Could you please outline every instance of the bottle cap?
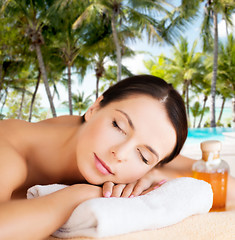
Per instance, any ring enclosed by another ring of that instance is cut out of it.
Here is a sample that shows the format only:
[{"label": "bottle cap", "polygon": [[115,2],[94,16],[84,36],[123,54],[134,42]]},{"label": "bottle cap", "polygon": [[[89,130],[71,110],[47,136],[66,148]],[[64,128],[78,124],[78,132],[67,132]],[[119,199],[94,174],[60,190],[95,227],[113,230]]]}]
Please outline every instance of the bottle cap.
[{"label": "bottle cap", "polygon": [[205,152],[217,152],[221,150],[221,142],[217,140],[210,140],[202,142],[201,143],[201,150]]}]

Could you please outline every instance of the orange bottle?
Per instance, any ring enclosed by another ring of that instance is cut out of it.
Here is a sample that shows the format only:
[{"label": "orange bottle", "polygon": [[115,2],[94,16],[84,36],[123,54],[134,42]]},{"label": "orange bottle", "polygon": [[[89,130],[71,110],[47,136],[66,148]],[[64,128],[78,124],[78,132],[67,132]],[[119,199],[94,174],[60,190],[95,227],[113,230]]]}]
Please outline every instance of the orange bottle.
[{"label": "orange bottle", "polygon": [[193,177],[197,179],[203,180],[211,184],[213,192],[213,205],[211,211],[224,211],[226,208],[227,183],[227,179],[229,170],[228,164],[220,158],[221,142],[216,140],[211,140],[209,141],[205,141],[201,143],[202,159],[194,163],[192,169],[193,173]]}]

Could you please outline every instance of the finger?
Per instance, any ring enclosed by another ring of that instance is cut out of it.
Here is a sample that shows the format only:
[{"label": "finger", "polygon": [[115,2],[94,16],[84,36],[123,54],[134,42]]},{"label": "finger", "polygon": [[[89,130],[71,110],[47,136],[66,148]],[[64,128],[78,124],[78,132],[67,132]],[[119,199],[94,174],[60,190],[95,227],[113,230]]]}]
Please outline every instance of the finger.
[{"label": "finger", "polygon": [[156,189],[163,185],[163,184],[167,182],[167,181],[168,180],[164,179],[162,180],[158,183],[158,184],[154,186],[154,189]]},{"label": "finger", "polygon": [[145,194],[158,188],[163,185],[163,184],[167,182],[167,181],[168,180],[164,179],[161,181],[156,185],[149,188],[141,193],[141,195],[145,195]]},{"label": "finger", "polygon": [[105,182],[103,185],[103,196],[107,198],[109,198],[112,194],[113,189],[114,185],[114,183],[109,181],[110,182]]},{"label": "finger", "polygon": [[126,197],[127,198],[135,195],[132,195],[133,190],[136,184],[137,183],[129,183],[131,184],[127,184],[123,190],[121,197]]},{"label": "finger", "polygon": [[144,195],[154,190],[155,188],[156,187],[151,187],[147,189],[140,194],[140,195]]},{"label": "finger", "polygon": [[122,194],[124,187],[125,189],[126,184],[118,184],[114,186],[113,189],[111,196],[112,197],[120,197]]},{"label": "finger", "polygon": [[134,188],[132,193],[131,194],[131,195],[138,196],[144,191],[149,188],[151,187],[151,183],[148,181],[146,181],[142,179],[138,181]]}]

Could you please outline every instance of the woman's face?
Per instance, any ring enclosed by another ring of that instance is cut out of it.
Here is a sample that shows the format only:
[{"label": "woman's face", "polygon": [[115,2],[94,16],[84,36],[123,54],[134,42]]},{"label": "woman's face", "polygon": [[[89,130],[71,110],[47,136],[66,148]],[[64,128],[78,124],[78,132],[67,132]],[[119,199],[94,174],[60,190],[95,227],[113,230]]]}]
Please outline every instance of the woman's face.
[{"label": "woman's face", "polygon": [[85,116],[86,121],[81,127],[79,131],[77,149],[77,163],[79,170],[82,175],[89,183],[98,185],[108,181],[115,183],[128,183],[136,181],[143,176],[157,164],[161,160],[170,154],[173,150],[176,143],[176,133],[168,117],[164,106],[157,100],[148,96],[142,95],[135,95],[117,102],[113,102],[102,108],[99,107],[99,102],[103,97],[99,98],[94,105],[90,107]]}]

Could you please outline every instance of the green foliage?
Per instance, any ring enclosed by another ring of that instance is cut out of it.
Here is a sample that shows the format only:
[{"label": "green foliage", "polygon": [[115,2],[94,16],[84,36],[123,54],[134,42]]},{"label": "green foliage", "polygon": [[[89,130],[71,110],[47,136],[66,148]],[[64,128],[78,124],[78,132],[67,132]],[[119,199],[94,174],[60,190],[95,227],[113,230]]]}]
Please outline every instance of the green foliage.
[{"label": "green foliage", "polygon": [[167,70],[167,64],[165,58],[165,57],[163,54],[159,56],[150,60],[144,61],[144,65],[151,75],[159,77],[163,79],[167,80],[168,71]]},{"label": "green foliage", "polygon": [[232,127],[232,118],[229,118],[225,120],[225,123],[227,127]]},{"label": "green foliage", "polygon": [[[78,90],[78,94],[73,94],[72,97],[73,105],[73,109],[76,111],[78,111],[78,115],[80,115],[80,116],[85,113],[88,108],[89,108],[92,103],[91,95],[90,95],[86,97],[85,98],[85,93],[83,92],[79,92]],[[63,105],[67,107],[68,107],[68,102],[66,101],[67,102],[63,102]]]},{"label": "green foliage", "polygon": [[[12,91],[9,95],[6,104],[6,106],[8,110],[6,114],[5,118],[9,118],[18,119],[19,115],[19,113],[21,117],[19,119],[28,120],[29,116],[29,114],[31,99],[28,95],[25,95],[21,114],[20,114],[20,110],[21,97],[17,91]],[[40,100],[39,96],[34,105],[33,117],[33,121],[37,121],[45,119],[47,116],[47,112],[42,110],[42,109],[40,106]]]},{"label": "green foliage", "polygon": [[209,119],[206,121],[205,122],[203,126],[206,128],[209,128],[210,126],[210,120]]},{"label": "green foliage", "polygon": [[[227,42],[224,43],[220,42],[219,47],[218,71],[218,80],[220,84],[221,82],[220,89],[222,90],[229,91],[234,97],[235,93],[235,44],[235,39],[234,37],[231,33],[228,37]],[[229,95],[229,93],[226,94],[226,91],[224,95]],[[224,87],[226,89],[221,89]]]},{"label": "green foliage", "polygon": [[0,120],[3,120],[5,117],[5,115],[0,113]]},{"label": "green foliage", "polygon": [[224,127],[224,125],[221,121],[217,121],[216,126],[219,127]]},{"label": "green foliage", "polygon": [[196,121],[197,117],[198,117],[202,115],[207,112],[209,112],[209,107],[203,108],[200,103],[199,101],[196,101],[192,107],[190,107],[190,110],[192,114],[194,119],[193,123],[193,127],[196,127]]},{"label": "green foliage", "polygon": [[[132,0],[128,1],[88,0],[80,1],[72,0],[68,1],[60,0],[9,0],[0,2],[0,101],[2,107],[6,96],[9,109],[8,117],[19,117],[20,103],[23,97],[22,93],[25,92],[25,97],[22,108],[22,118],[27,119],[32,93],[27,92],[26,89],[31,89],[43,78],[35,50],[36,45],[40,46],[49,83],[48,88],[52,88],[59,98],[58,84],[64,85],[68,90],[68,100],[72,101],[74,105],[73,109],[81,113],[85,111],[90,102],[82,93],[77,95],[72,93],[71,83],[76,84],[75,79],[82,81],[88,68],[93,70],[97,79],[97,89],[100,78],[102,85],[100,89],[101,92],[116,82],[117,74],[117,53],[114,41],[114,28],[112,28],[112,19],[115,18],[117,36],[121,50],[121,57],[132,56],[136,53],[127,47],[127,42],[131,43],[147,34],[149,40],[154,44],[168,43],[172,44],[179,40],[178,44],[172,46],[173,57],[167,58],[163,55],[154,57],[144,63],[150,74],[163,78],[179,90],[185,100],[187,111],[191,108],[195,118],[200,116],[199,112],[203,107],[190,104],[195,100],[192,96],[196,97],[201,94],[206,98],[205,103],[210,94],[213,65],[213,60],[211,52],[213,45],[211,35],[212,17],[215,10],[225,19],[227,24],[231,24],[231,15],[234,11],[234,0],[201,1],[203,5],[207,2],[202,29],[202,36],[207,43],[206,54],[196,52],[197,41],[195,41],[190,49],[187,39],[179,37],[187,28],[191,22],[199,16],[199,7],[200,1],[195,0],[187,1],[179,1],[176,7],[174,1]],[[232,34],[226,43],[219,45],[219,53],[217,85],[216,93],[226,99],[232,98],[235,93],[235,56],[235,43]],[[34,111],[35,119],[40,119],[40,108],[38,99]],[[122,76],[131,76],[131,72],[126,67],[122,66]],[[105,66],[106,62],[111,60],[115,65]],[[14,92],[7,96],[7,92]],[[76,25],[76,29],[71,27]]]}]

